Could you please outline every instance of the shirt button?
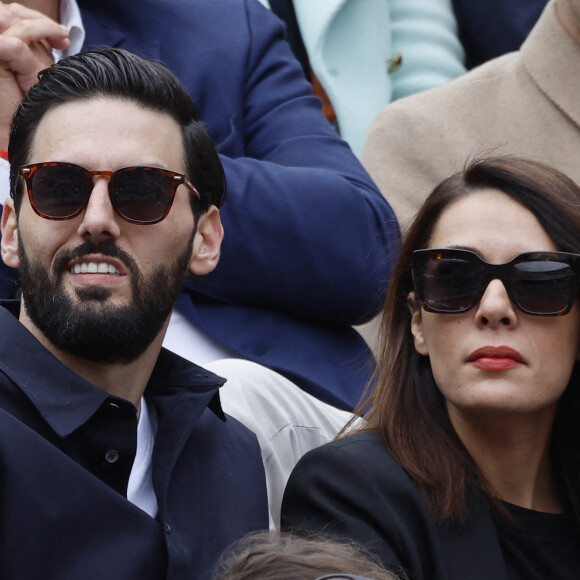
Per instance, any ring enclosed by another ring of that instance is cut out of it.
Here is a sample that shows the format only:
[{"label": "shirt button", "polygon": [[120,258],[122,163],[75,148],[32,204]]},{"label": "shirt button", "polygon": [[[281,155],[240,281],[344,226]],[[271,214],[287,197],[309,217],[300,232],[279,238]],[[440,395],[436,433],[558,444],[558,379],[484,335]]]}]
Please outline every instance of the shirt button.
[{"label": "shirt button", "polygon": [[107,463],[112,464],[118,461],[119,457],[119,453],[116,449],[111,449],[107,451],[105,455],[105,459]]},{"label": "shirt button", "polygon": [[165,528],[166,533],[169,534],[172,532],[172,529],[169,523],[165,522],[164,526]]}]

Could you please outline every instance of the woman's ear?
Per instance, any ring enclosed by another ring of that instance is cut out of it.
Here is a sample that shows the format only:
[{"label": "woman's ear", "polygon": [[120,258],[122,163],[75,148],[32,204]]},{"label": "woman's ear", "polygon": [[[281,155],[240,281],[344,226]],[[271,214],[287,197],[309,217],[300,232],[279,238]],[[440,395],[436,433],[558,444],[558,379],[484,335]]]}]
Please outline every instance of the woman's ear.
[{"label": "woman's ear", "polygon": [[13,198],[9,198],[5,203],[3,207],[1,223],[1,231],[2,235],[1,242],[1,255],[2,259],[6,265],[15,268],[19,268],[18,239],[18,224],[14,206]]},{"label": "woman's ear", "polygon": [[424,337],[422,325],[422,312],[420,304],[413,291],[407,295],[407,305],[411,314],[411,332],[414,338],[414,345],[417,352],[424,356],[428,356],[429,354],[427,345]]},{"label": "woman's ear", "polygon": [[191,260],[189,266],[191,272],[197,275],[204,275],[209,273],[214,270],[218,263],[220,254],[220,248],[224,233],[219,211],[217,207],[213,205],[198,219],[197,230],[194,239]]}]

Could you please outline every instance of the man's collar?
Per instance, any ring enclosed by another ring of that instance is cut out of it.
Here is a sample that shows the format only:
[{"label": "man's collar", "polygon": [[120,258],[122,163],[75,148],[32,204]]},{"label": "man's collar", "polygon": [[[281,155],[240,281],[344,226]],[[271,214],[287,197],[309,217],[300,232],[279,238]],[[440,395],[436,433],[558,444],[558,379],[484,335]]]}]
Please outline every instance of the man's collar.
[{"label": "man's collar", "polygon": [[[0,371],[17,384],[58,436],[65,437],[80,427],[107,401],[117,399],[79,376],[56,358],[18,321],[19,301],[15,300],[0,301],[0,327],[3,331],[0,335]],[[201,411],[208,406],[220,419],[226,420],[219,401],[218,390],[225,380],[163,348],[144,395],[156,405],[171,406],[187,392]]]},{"label": "man's collar", "polygon": [[226,380],[166,349],[162,348],[148,385],[146,392],[146,397],[152,397],[157,402],[170,396],[188,391],[192,392],[199,401],[201,406],[210,408],[221,420],[226,420],[219,399],[219,388],[224,384]]},{"label": "man's collar", "polygon": [[62,437],[67,436],[88,420],[110,395],[89,383],[68,368],[49,352],[18,320],[19,300],[0,301],[0,362],[0,370],[20,388],[55,432]]},{"label": "man's collar", "polygon": [[580,125],[580,100],[578,96],[580,92],[580,45],[570,36],[557,19],[554,0],[551,0],[544,9],[543,13],[521,48],[520,52],[523,65],[538,86],[557,107],[573,120],[576,125]]}]

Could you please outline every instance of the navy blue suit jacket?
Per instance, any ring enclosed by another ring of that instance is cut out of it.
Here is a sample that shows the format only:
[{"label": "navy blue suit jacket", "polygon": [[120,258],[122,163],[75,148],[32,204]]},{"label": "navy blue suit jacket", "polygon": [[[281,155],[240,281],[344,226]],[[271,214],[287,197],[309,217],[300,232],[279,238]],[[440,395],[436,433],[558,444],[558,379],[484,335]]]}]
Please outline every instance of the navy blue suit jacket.
[{"label": "navy blue suit jacket", "polygon": [[372,367],[372,354],[351,326],[366,321],[378,311],[398,247],[399,233],[395,215],[345,143],[337,138],[320,111],[320,106],[284,38],[284,29],[279,20],[255,0],[217,0],[120,2],[116,0],[79,0],[87,36],[84,49],[107,45],[121,47],[164,63],[177,74],[198,107],[201,116],[218,147],[227,177],[228,189],[222,217],[226,234],[217,270],[203,280],[191,278],[177,308],[203,332],[242,356],[278,371],[318,398],[345,408],[355,406]]},{"label": "navy blue suit jacket", "polygon": [[548,0],[452,0],[453,7],[458,24],[459,37],[465,49],[466,61],[466,67],[472,68],[498,56],[518,50],[537,21]]}]

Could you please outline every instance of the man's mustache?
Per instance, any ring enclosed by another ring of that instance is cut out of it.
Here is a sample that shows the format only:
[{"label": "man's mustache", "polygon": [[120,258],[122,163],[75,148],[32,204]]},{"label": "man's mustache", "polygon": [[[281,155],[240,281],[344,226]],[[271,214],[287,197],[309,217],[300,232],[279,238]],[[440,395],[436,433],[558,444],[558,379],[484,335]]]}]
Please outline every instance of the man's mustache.
[{"label": "man's mustache", "polygon": [[75,248],[61,250],[55,259],[54,266],[55,273],[60,276],[63,271],[68,270],[70,262],[91,254],[99,254],[113,258],[122,262],[130,273],[138,275],[139,271],[136,262],[130,255],[119,248],[112,239],[108,239],[97,242],[87,240]]}]

